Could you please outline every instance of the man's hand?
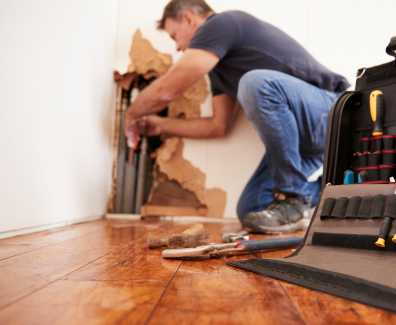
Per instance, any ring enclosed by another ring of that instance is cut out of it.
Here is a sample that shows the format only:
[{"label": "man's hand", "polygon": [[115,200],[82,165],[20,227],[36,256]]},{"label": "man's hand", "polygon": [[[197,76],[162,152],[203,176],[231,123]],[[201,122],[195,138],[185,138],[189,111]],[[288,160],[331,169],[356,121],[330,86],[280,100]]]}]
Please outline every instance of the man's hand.
[{"label": "man's hand", "polygon": [[134,150],[136,150],[137,147],[140,140],[140,134],[138,124],[138,120],[134,119],[129,119],[127,118],[125,122],[125,134],[127,138],[128,146]]},{"label": "man's hand", "polygon": [[149,136],[157,136],[161,134],[162,132],[161,125],[164,120],[165,119],[157,115],[147,115],[138,120],[137,125],[138,123],[138,128],[140,133]]},{"label": "man's hand", "polygon": [[163,121],[165,119],[156,115],[149,115],[143,117],[139,119],[132,119],[130,118],[126,120],[125,133],[128,140],[128,146],[135,150],[137,147],[141,137],[140,135],[151,136],[157,136],[162,133],[161,124]]}]

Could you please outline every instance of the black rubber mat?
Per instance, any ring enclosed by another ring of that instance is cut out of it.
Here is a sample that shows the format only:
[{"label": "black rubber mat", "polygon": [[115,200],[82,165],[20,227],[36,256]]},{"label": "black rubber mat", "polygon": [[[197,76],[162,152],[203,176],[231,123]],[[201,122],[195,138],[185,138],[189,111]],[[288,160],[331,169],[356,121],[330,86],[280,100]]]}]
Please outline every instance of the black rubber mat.
[{"label": "black rubber mat", "polygon": [[294,263],[268,259],[253,259],[244,261],[234,262],[227,263],[228,265],[271,277],[316,290],[376,307],[385,309],[396,313],[396,289],[388,287],[362,279],[339,273],[324,270]]}]

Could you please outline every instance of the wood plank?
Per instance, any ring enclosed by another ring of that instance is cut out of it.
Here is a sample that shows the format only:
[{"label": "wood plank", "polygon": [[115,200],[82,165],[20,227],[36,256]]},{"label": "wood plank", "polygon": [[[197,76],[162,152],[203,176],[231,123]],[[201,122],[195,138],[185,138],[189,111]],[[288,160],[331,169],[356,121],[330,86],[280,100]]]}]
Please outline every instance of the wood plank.
[{"label": "wood plank", "polygon": [[396,324],[396,314],[391,313],[383,310],[371,307],[351,301],[315,291],[284,282],[280,282],[299,311],[307,324],[316,324],[320,325],[337,324]]},{"label": "wood plank", "polygon": [[[33,251],[0,262],[0,324],[126,324],[137,323],[164,324],[324,324],[396,324],[396,315],[384,311],[247,272],[225,265],[225,261],[245,259],[251,257],[276,257],[289,255],[291,250],[276,251],[226,259],[203,261],[175,261],[162,259],[159,250],[150,250],[146,247],[149,236],[165,236],[188,228],[191,224],[180,224],[173,222],[146,220],[142,221],[129,221],[126,227],[113,227],[105,222],[92,224],[93,233],[88,229],[72,231],[68,228],[53,234],[24,236],[7,243],[11,245],[27,245],[48,244]],[[238,230],[238,224],[204,224],[211,235],[211,241],[220,241],[222,232]],[[254,240],[265,236],[252,236]]]},{"label": "wood plank", "polygon": [[44,247],[31,252],[4,260],[0,262],[0,307],[1,308],[47,285],[51,282],[65,276],[70,273],[111,252],[121,248],[144,234],[144,228],[132,228],[113,230],[103,223],[100,229],[85,236],[67,240],[54,245]]},{"label": "wood plank", "polygon": [[62,227],[49,230],[28,235],[18,236],[0,240],[0,260],[32,251],[39,248],[71,239],[83,236],[89,233],[92,233],[99,229],[102,229],[106,224],[106,220],[102,220],[96,221]]},{"label": "wood plank", "polygon": [[151,318],[149,324],[306,324],[280,285],[276,281],[253,274],[229,267],[224,264],[225,260],[212,260],[204,262],[184,262],[160,301]]},{"label": "wood plank", "polygon": [[23,299],[17,303],[6,308],[0,312],[0,324],[11,324],[15,325],[24,324],[68,324],[143,324],[160,298],[163,289],[158,283],[128,282],[58,281],[39,291]]},{"label": "wood plank", "polygon": [[51,229],[40,232],[12,237],[0,240],[0,244],[7,243],[7,244],[44,243],[53,243],[55,242],[69,239],[76,235],[83,235],[87,233],[92,232],[107,226],[107,223],[105,219],[98,220],[92,221],[82,223],[74,224],[67,226],[56,228]]},{"label": "wood plank", "polygon": [[124,248],[112,252],[83,267],[68,275],[65,279],[76,280],[111,281],[156,281],[164,284],[171,278],[179,266],[181,262],[176,260],[162,260],[160,250],[150,250],[147,246],[147,238],[134,241],[134,243]]},{"label": "wood plank", "polygon": [[[174,232],[180,232],[190,226],[188,225],[175,225],[170,222],[159,222],[141,221],[139,222],[131,222],[130,226],[140,230],[145,229],[140,238],[129,241],[128,245],[119,250],[115,251],[68,275],[66,279],[79,280],[114,281],[119,280],[127,281],[134,280],[155,280],[165,284],[174,273],[180,265],[180,261],[162,259],[160,250],[152,250],[148,248],[148,239],[150,236],[161,237],[165,237]],[[117,234],[124,228],[116,228]]]}]

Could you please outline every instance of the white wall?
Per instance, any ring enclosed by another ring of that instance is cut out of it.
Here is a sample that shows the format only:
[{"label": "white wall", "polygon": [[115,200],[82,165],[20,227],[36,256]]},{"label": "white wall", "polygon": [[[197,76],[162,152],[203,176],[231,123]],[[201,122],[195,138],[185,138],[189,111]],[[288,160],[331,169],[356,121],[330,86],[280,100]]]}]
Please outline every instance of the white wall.
[{"label": "white wall", "polygon": [[114,60],[118,9],[118,1],[98,0],[0,0],[0,38],[1,42],[0,59],[0,146],[1,150],[0,171],[0,232],[64,222],[103,215],[109,189],[111,169],[111,108],[113,101],[112,69]]},{"label": "white wall", "polygon": [[[216,12],[234,9],[247,11],[281,28],[295,38],[326,66],[346,76],[354,86],[355,74],[358,68],[382,63],[391,60],[383,51],[391,36],[396,36],[394,17],[396,6],[396,0],[334,0],[330,1],[320,0],[301,0],[297,1],[287,0],[268,1],[262,0],[207,0]],[[227,190],[228,198],[226,216],[234,216],[236,203],[240,192],[263,155],[264,149],[257,136],[246,120],[241,116],[234,130],[228,138],[220,140],[187,140],[184,155],[206,173],[209,187],[217,186]],[[120,0],[120,24],[118,36],[116,65],[121,71],[125,71],[128,61],[128,53],[131,37],[136,28],[141,28],[145,37],[149,38],[159,50],[174,54],[174,45],[166,34],[155,30],[155,22],[161,15],[167,0],[146,0],[138,3],[128,0]]]}]

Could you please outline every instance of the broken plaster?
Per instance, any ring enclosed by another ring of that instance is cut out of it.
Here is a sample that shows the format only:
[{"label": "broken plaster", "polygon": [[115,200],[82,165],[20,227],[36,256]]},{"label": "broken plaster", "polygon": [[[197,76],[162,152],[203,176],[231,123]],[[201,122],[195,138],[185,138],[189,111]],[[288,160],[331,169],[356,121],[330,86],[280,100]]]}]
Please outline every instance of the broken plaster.
[{"label": "broken plaster", "polygon": [[[208,209],[207,216],[214,217],[223,217],[226,203],[226,192],[220,189],[205,189],[206,176],[201,170],[197,168],[190,162],[183,158],[183,148],[184,144],[182,138],[168,138],[156,152],[156,165],[159,171],[158,175],[162,173],[166,175],[169,180],[178,182],[182,188],[194,194],[199,202]],[[135,72],[143,75],[147,78],[158,77],[166,73],[172,64],[172,60],[170,55],[161,53],[155,49],[147,39],[144,39],[140,30],[137,30],[133,37],[131,49],[129,53],[131,62],[128,68],[128,72]],[[169,104],[168,117],[189,119],[201,117],[201,106],[208,95],[208,88],[206,80],[203,77],[181,96]]]}]

